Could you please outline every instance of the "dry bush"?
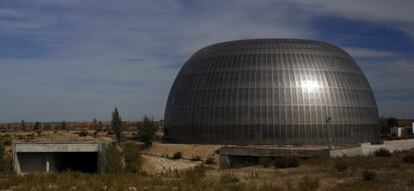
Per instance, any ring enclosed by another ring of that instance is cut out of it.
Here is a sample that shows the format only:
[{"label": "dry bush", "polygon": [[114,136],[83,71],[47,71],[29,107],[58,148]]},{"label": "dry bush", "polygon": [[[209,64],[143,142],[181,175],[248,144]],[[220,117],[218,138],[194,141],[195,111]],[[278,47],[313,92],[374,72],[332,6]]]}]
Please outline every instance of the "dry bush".
[{"label": "dry bush", "polygon": [[403,162],[406,163],[410,164],[414,164],[414,154],[409,154],[405,155],[402,159]]},{"label": "dry bush", "polygon": [[275,160],[273,162],[274,167],[277,168],[287,168],[298,167],[300,165],[299,160],[295,157],[278,157],[280,158],[275,158]]},{"label": "dry bush", "polygon": [[307,176],[305,176],[299,181],[298,186],[300,190],[307,191],[315,191],[319,189],[320,185],[320,180],[319,178],[315,178]]},{"label": "dry bush", "polygon": [[201,157],[197,155],[198,156],[194,156],[189,160],[194,161],[201,161]]},{"label": "dry bush", "polygon": [[270,183],[265,182],[258,190],[263,191],[280,191],[285,190],[283,189],[278,185],[277,185]]},{"label": "dry bush", "polygon": [[211,156],[210,157],[206,159],[204,163],[206,164],[213,165],[211,164],[216,164],[215,158]]},{"label": "dry bush", "polygon": [[376,173],[374,171],[370,170],[364,170],[362,173],[362,177],[364,181],[372,181],[376,179]]},{"label": "dry bush", "polygon": [[84,137],[88,136],[88,132],[84,130],[82,130],[79,134],[80,137]]},{"label": "dry bush", "polygon": [[384,148],[382,148],[378,149],[378,150],[374,152],[374,156],[379,157],[391,157],[392,155],[390,151]]},{"label": "dry bush", "polygon": [[266,167],[272,166],[271,165],[273,160],[271,159],[273,158],[267,157],[260,157],[258,163],[263,166]]},{"label": "dry bush", "polygon": [[239,182],[239,179],[235,174],[231,173],[224,173],[220,175],[220,183],[224,184],[228,184],[235,183]]},{"label": "dry bush", "polygon": [[3,141],[3,144],[6,146],[11,146],[12,145],[12,141],[9,139],[7,139]]},{"label": "dry bush", "polygon": [[243,176],[247,179],[251,179],[258,178],[258,173],[255,171],[251,171],[247,173],[247,175]]},{"label": "dry bush", "polygon": [[12,161],[11,157],[10,157],[6,155],[6,151],[4,146],[2,142],[0,140],[0,173],[11,173],[12,171]]},{"label": "dry bush", "polygon": [[191,168],[182,172],[182,177],[183,177],[185,182],[191,184],[195,184],[202,180],[206,175],[206,173],[207,169],[204,166],[200,165],[193,168]]},{"label": "dry bush", "polygon": [[349,166],[347,165],[349,164],[344,161],[337,161],[334,166],[337,171],[340,172],[347,170]]},{"label": "dry bush", "polygon": [[182,152],[177,152],[173,155],[172,159],[177,160],[177,159],[181,159],[183,155]]}]

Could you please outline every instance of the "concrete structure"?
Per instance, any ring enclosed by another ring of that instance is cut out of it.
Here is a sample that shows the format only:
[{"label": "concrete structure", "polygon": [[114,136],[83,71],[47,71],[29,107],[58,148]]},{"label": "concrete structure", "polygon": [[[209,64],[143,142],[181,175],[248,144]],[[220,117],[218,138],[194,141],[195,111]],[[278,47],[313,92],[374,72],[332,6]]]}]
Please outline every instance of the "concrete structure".
[{"label": "concrete structure", "polygon": [[368,81],[360,68],[350,55],[340,48],[330,44],[318,41],[294,39],[251,39],[247,40],[232,41],[215,44],[201,49],[193,54],[180,70],[172,86],[167,102],[165,113],[165,122],[167,135],[172,141],[180,143],[246,145],[344,145],[379,141],[378,112],[375,98]]},{"label": "concrete structure", "polygon": [[346,147],[339,147],[330,149],[329,147],[325,146],[293,147],[260,146],[228,146],[220,148],[220,167],[225,168],[229,167],[234,162],[238,160],[243,160],[244,158],[255,157],[257,158],[262,157],[273,157],[271,158],[279,157],[292,156],[301,158],[318,157],[336,157],[351,156],[368,155],[372,154],[376,151],[381,148],[385,148],[391,152],[408,150],[414,148],[414,139],[408,139],[404,140],[385,141],[383,144],[377,144],[363,143],[363,144]]},{"label": "concrete structure", "polygon": [[398,138],[404,137],[413,136],[414,127],[406,127],[408,126],[401,127],[397,127],[395,126],[390,128],[391,134],[393,136],[400,137]]},{"label": "concrete structure", "polygon": [[18,142],[13,145],[13,165],[14,169],[18,174],[32,172],[46,172],[72,170],[84,172],[98,172],[100,144],[97,142],[65,142],[61,143],[51,142]]}]

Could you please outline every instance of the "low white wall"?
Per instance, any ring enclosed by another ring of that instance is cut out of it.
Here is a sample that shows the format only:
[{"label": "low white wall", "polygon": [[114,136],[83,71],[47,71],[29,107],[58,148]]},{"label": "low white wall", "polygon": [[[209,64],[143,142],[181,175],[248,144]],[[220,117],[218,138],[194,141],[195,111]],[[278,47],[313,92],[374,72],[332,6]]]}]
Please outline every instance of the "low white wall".
[{"label": "low white wall", "polygon": [[345,148],[336,149],[330,150],[330,157],[352,156],[365,155],[369,155],[381,148],[385,148],[391,152],[407,150],[414,148],[414,139],[407,139],[405,140],[384,141],[384,143],[379,145],[373,145],[369,143],[364,143],[357,147]]}]

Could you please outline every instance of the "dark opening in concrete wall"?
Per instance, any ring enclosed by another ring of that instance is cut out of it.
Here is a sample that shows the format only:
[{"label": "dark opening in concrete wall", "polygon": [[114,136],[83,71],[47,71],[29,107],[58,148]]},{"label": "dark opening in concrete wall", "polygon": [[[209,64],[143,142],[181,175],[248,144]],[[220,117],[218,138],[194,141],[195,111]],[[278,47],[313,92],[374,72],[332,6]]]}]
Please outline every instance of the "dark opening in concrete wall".
[{"label": "dark opening in concrete wall", "polygon": [[94,173],[98,172],[99,160],[99,143],[16,143],[14,150],[14,167],[17,173],[44,172],[76,171],[90,173]]},{"label": "dark opening in concrete wall", "polygon": [[76,171],[90,173],[96,173],[98,170],[98,152],[68,152],[46,153],[43,152],[39,153],[33,153],[27,152],[25,153],[17,153],[17,157],[19,158],[19,163],[21,172],[38,172],[61,171]]},{"label": "dark opening in concrete wall", "polygon": [[95,173],[98,171],[98,153],[94,152],[71,152],[69,153],[55,153],[55,165],[56,163],[55,170],[58,171],[67,171],[67,170],[84,172]]}]

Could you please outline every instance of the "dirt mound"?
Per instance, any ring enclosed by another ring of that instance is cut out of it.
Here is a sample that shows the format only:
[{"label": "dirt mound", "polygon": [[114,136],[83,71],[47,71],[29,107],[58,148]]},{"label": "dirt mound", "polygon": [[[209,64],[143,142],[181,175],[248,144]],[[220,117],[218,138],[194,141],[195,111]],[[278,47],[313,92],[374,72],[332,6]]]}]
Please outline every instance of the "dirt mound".
[{"label": "dirt mound", "polygon": [[174,154],[178,152],[182,152],[182,158],[190,160],[196,157],[198,157],[203,161],[211,157],[214,157],[218,162],[218,156],[217,152],[221,145],[207,145],[185,144],[171,144],[155,143],[149,148],[142,152],[148,155],[150,155],[168,158],[171,158]]},{"label": "dirt mound", "polygon": [[187,160],[173,160],[165,158],[154,156],[142,155],[144,159],[144,162],[142,168],[143,171],[150,174],[161,173],[167,173],[172,172],[176,170],[183,170],[194,167],[202,163],[200,162],[195,162]]}]

